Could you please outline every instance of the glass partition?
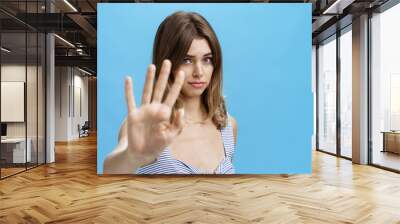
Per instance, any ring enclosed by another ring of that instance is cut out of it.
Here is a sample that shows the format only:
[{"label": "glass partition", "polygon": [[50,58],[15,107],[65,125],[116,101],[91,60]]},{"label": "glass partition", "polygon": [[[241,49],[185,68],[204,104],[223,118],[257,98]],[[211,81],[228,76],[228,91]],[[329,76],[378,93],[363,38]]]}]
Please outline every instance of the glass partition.
[{"label": "glass partition", "polygon": [[379,14],[375,14],[371,19],[372,49],[371,98],[372,109],[371,114],[371,119],[372,123],[371,127],[372,149],[371,160],[372,164],[400,171],[400,64],[398,60],[400,57],[400,34],[398,31],[398,24],[400,20],[400,3],[393,7]]},{"label": "glass partition", "polygon": [[2,178],[26,170],[26,162],[30,162],[31,155],[31,151],[27,150],[26,133],[26,77],[27,71],[26,60],[27,56],[26,47],[26,32],[3,33],[1,35],[1,79],[1,121],[2,127],[1,154],[2,168],[1,172]]},{"label": "glass partition", "polygon": [[0,112],[2,137],[0,147],[0,179],[23,171],[41,164],[45,163],[45,57],[46,59],[45,46],[46,42],[44,33],[16,18],[22,16],[26,13],[40,13],[44,12],[44,5],[45,1],[1,1],[0,6],[11,10],[15,13],[6,14],[0,11],[0,42],[1,50],[0,63],[1,99]]},{"label": "glass partition", "polygon": [[318,149],[327,152],[336,154],[336,83],[336,37],[335,35],[319,45],[317,55],[318,53],[318,72],[317,70],[318,78],[318,141]]},{"label": "glass partition", "polygon": [[340,106],[340,151],[341,155],[348,158],[352,158],[352,34],[351,25],[345,29],[341,32],[340,41]]}]

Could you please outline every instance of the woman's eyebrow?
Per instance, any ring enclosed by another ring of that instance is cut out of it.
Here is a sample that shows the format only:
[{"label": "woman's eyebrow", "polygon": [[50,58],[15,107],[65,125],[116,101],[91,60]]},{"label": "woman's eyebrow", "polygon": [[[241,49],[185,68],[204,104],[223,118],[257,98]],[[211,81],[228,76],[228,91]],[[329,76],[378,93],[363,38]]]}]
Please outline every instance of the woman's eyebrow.
[{"label": "woman's eyebrow", "polygon": [[[212,53],[210,52],[205,54],[204,53],[203,57],[206,56],[212,56]],[[195,58],[196,56],[191,55],[187,54],[186,57]]]}]

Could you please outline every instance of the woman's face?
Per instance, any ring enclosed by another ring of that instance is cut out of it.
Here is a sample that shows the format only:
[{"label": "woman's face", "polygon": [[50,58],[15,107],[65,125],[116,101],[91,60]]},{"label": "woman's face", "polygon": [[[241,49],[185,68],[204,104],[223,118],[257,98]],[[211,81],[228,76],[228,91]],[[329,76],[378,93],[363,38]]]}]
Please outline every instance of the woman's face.
[{"label": "woman's face", "polygon": [[212,52],[209,45],[207,40],[203,38],[199,39],[194,39],[184,59],[178,69],[184,71],[185,75],[185,81],[182,90],[183,95],[187,97],[196,97],[201,96],[204,91],[208,86],[212,76],[214,68],[212,57]]}]

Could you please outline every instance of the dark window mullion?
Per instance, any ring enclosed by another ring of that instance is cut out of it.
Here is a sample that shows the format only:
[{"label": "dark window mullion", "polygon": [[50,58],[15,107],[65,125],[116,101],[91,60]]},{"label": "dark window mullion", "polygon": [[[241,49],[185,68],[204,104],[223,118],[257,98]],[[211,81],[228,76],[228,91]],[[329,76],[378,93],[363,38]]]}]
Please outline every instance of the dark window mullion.
[{"label": "dark window mullion", "polygon": [[[27,137],[27,123],[28,125],[27,118],[27,84],[28,78],[27,80],[28,66],[28,27],[26,22],[25,25],[25,85],[24,92],[25,90],[24,97],[25,95],[24,106],[24,111],[25,131],[25,170],[27,170],[27,150],[28,146]],[[27,0],[25,2],[25,21],[27,21]]]},{"label": "dark window mullion", "polygon": [[[1,108],[2,110],[1,105],[1,84],[2,76],[1,72],[2,62],[1,51],[0,53],[0,124],[2,124],[1,121]],[[2,148],[1,143],[0,146],[0,179],[2,179],[2,175],[1,171],[2,169],[1,154]],[[2,34],[1,29],[2,31],[1,27],[2,29],[1,24],[3,23],[0,23],[0,48],[2,45]]]},{"label": "dark window mullion", "polygon": [[[36,166],[40,165],[39,164],[39,120],[39,83],[38,85],[39,81],[38,79],[39,75],[39,34],[40,33],[36,32],[36,116],[37,114],[36,119]],[[36,13],[39,13],[39,9],[38,4],[39,6],[39,1],[37,0],[36,3]]]},{"label": "dark window mullion", "polygon": [[371,60],[372,52],[372,28],[371,30],[372,24],[371,22],[372,18],[372,13],[370,10],[368,13],[367,28],[368,26],[367,35],[367,44],[368,48],[367,59],[367,64],[368,68],[367,73],[367,83],[368,87],[367,92],[367,102],[368,106],[367,116],[368,122],[367,126],[368,138],[368,157],[367,155],[368,164],[373,164],[373,155],[372,128],[372,77],[372,72],[371,74],[372,68]]},{"label": "dark window mullion", "polygon": [[316,68],[316,148],[318,151],[319,147],[319,52],[319,44],[317,44],[316,47]]},{"label": "dark window mullion", "polygon": [[341,33],[339,29],[339,27],[337,27],[336,38],[336,152],[337,156],[341,157],[341,110],[340,106],[341,100],[341,91],[340,86],[341,82],[341,78],[340,49],[340,39]]}]

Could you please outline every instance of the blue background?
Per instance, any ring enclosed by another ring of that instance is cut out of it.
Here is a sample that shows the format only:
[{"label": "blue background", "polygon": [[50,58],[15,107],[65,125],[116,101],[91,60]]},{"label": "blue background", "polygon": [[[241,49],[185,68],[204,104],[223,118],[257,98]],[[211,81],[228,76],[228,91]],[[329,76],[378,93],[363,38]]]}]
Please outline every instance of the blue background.
[{"label": "blue background", "polygon": [[226,96],[228,111],[238,121],[238,142],[234,159],[234,165],[237,173],[246,174],[311,173],[311,140],[313,124],[313,101],[311,87],[311,4],[265,4],[261,3],[206,4],[136,4],[98,4],[98,143],[97,170],[99,174],[103,174],[103,162],[106,155],[116,146],[119,128],[127,112],[124,99],[123,80],[128,74],[133,76],[136,102],[140,103],[141,94],[146,68],[151,62],[151,55],[154,37],[158,27],[165,17],[179,10],[199,12],[207,19],[216,32],[222,46],[223,60],[224,95]]}]

